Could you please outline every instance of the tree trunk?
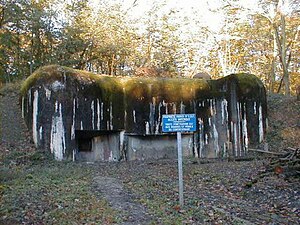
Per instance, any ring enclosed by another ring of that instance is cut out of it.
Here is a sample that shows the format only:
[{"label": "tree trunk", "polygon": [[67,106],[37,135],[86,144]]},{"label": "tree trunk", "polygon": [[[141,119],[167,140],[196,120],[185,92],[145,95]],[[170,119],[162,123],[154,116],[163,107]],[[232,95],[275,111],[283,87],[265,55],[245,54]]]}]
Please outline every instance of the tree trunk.
[{"label": "tree trunk", "polygon": [[286,42],[286,31],[285,16],[283,15],[281,15],[282,40],[282,49],[281,53],[282,57],[283,75],[283,79],[285,86],[285,95],[290,96],[290,81],[288,69],[287,49]]},{"label": "tree trunk", "polygon": [[[283,69],[283,73],[282,80],[284,84],[285,90],[285,94],[286,96],[290,96],[290,81],[288,69],[289,62],[289,58],[287,56],[286,34],[286,32],[285,16],[282,14],[281,14],[281,39],[279,36],[279,31],[278,27],[274,24],[274,29],[276,37],[276,41],[278,46],[279,52],[280,61]],[[281,87],[281,85],[278,90],[279,92]]]},{"label": "tree trunk", "polygon": [[272,60],[271,65],[271,69],[269,77],[269,91],[270,93],[274,93],[274,89],[275,75],[275,57],[273,57]]},{"label": "tree trunk", "polygon": [[0,12],[0,29],[1,29],[4,23],[5,10],[3,5],[2,7],[1,5]]},{"label": "tree trunk", "polygon": [[277,51],[276,36],[275,32],[273,34],[273,52],[271,64],[271,69],[269,77],[269,91],[270,93],[274,93],[274,90],[275,86],[274,88],[275,79],[276,63]]}]

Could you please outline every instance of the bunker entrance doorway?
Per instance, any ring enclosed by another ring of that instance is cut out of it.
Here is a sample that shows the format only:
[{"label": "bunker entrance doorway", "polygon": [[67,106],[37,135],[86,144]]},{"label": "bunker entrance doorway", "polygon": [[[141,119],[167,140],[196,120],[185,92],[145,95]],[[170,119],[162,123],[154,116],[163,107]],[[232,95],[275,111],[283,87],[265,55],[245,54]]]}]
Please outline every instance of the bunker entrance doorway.
[{"label": "bunker entrance doorway", "polygon": [[79,161],[119,161],[120,157],[120,131],[98,131],[76,130],[75,133],[77,148],[77,152],[75,158]]}]

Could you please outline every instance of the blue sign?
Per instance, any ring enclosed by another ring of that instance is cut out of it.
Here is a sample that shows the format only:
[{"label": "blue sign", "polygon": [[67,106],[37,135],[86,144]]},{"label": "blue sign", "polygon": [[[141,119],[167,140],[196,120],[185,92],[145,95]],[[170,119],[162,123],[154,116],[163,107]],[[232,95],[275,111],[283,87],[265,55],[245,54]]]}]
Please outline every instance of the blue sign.
[{"label": "blue sign", "polygon": [[196,131],[196,115],[194,114],[170,114],[168,115],[163,115],[162,120],[162,131],[165,132],[191,132]]}]

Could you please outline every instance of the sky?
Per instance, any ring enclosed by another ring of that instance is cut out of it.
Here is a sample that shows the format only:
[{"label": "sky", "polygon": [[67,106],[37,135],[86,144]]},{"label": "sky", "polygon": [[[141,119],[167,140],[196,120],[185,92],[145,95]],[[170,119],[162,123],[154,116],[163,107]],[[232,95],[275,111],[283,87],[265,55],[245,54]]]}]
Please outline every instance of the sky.
[{"label": "sky", "polygon": [[[223,19],[223,15],[217,12],[213,12],[210,10],[215,10],[220,4],[220,0],[166,0],[166,5],[161,10],[162,13],[167,11],[171,9],[175,9],[178,10],[178,15],[192,19],[207,18],[201,21],[212,29],[217,31],[221,27]],[[121,3],[123,9],[128,10],[128,14],[134,18],[141,18],[146,12],[150,10],[155,0],[154,1],[148,0],[111,0],[106,2],[115,3]],[[92,0],[93,4],[95,8],[99,5],[99,1],[103,0]],[[164,1],[157,0],[156,2],[160,3]]]},{"label": "sky", "polygon": [[[140,19],[150,10],[154,3],[159,3],[166,2],[165,6],[161,8],[160,13],[167,13],[170,9],[174,9],[178,12],[175,14],[179,16],[178,21],[179,22],[185,17],[191,21],[190,27],[184,29],[193,29],[193,26],[196,26],[195,21],[197,21],[197,25],[208,27],[212,31],[216,33],[220,30],[225,20],[225,15],[219,8],[224,4],[224,0],[88,0],[92,5],[95,10],[104,2],[111,5],[119,3],[125,11],[127,11],[129,16],[136,19]],[[234,1],[234,3],[237,7],[246,8],[253,12],[258,10],[258,4],[259,0],[240,0],[238,1]],[[300,0],[279,0],[281,4],[281,9],[286,12],[288,7],[287,7],[290,3],[295,5],[299,5]],[[236,15],[241,17],[244,15]],[[267,13],[271,13],[272,9],[271,11]]]}]

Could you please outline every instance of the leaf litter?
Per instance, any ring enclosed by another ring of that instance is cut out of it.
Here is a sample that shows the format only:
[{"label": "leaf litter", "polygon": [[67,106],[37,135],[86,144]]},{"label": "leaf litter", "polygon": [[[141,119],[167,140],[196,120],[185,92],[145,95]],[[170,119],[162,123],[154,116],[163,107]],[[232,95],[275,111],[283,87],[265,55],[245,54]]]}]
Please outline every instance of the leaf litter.
[{"label": "leaf litter", "polygon": [[[261,176],[269,164],[269,160],[259,157],[251,161],[207,161],[184,159],[184,207],[180,208],[178,201],[177,160],[160,160],[139,162],[97,163],[92,164],[68,162],[55,162],[46,153],[36,151],[30,140],[30,135],[21,121],[13,118],[21,118],[21,114],[17,104],[7,104],[17,102],[17,95],[10,94],[0,98],[1,110],[0,179],[0,224],[300,224],[299,178],[287,179],[282,173],[274,172]],[[13,116],[9,116],[9,111],[14,111]]]}]

